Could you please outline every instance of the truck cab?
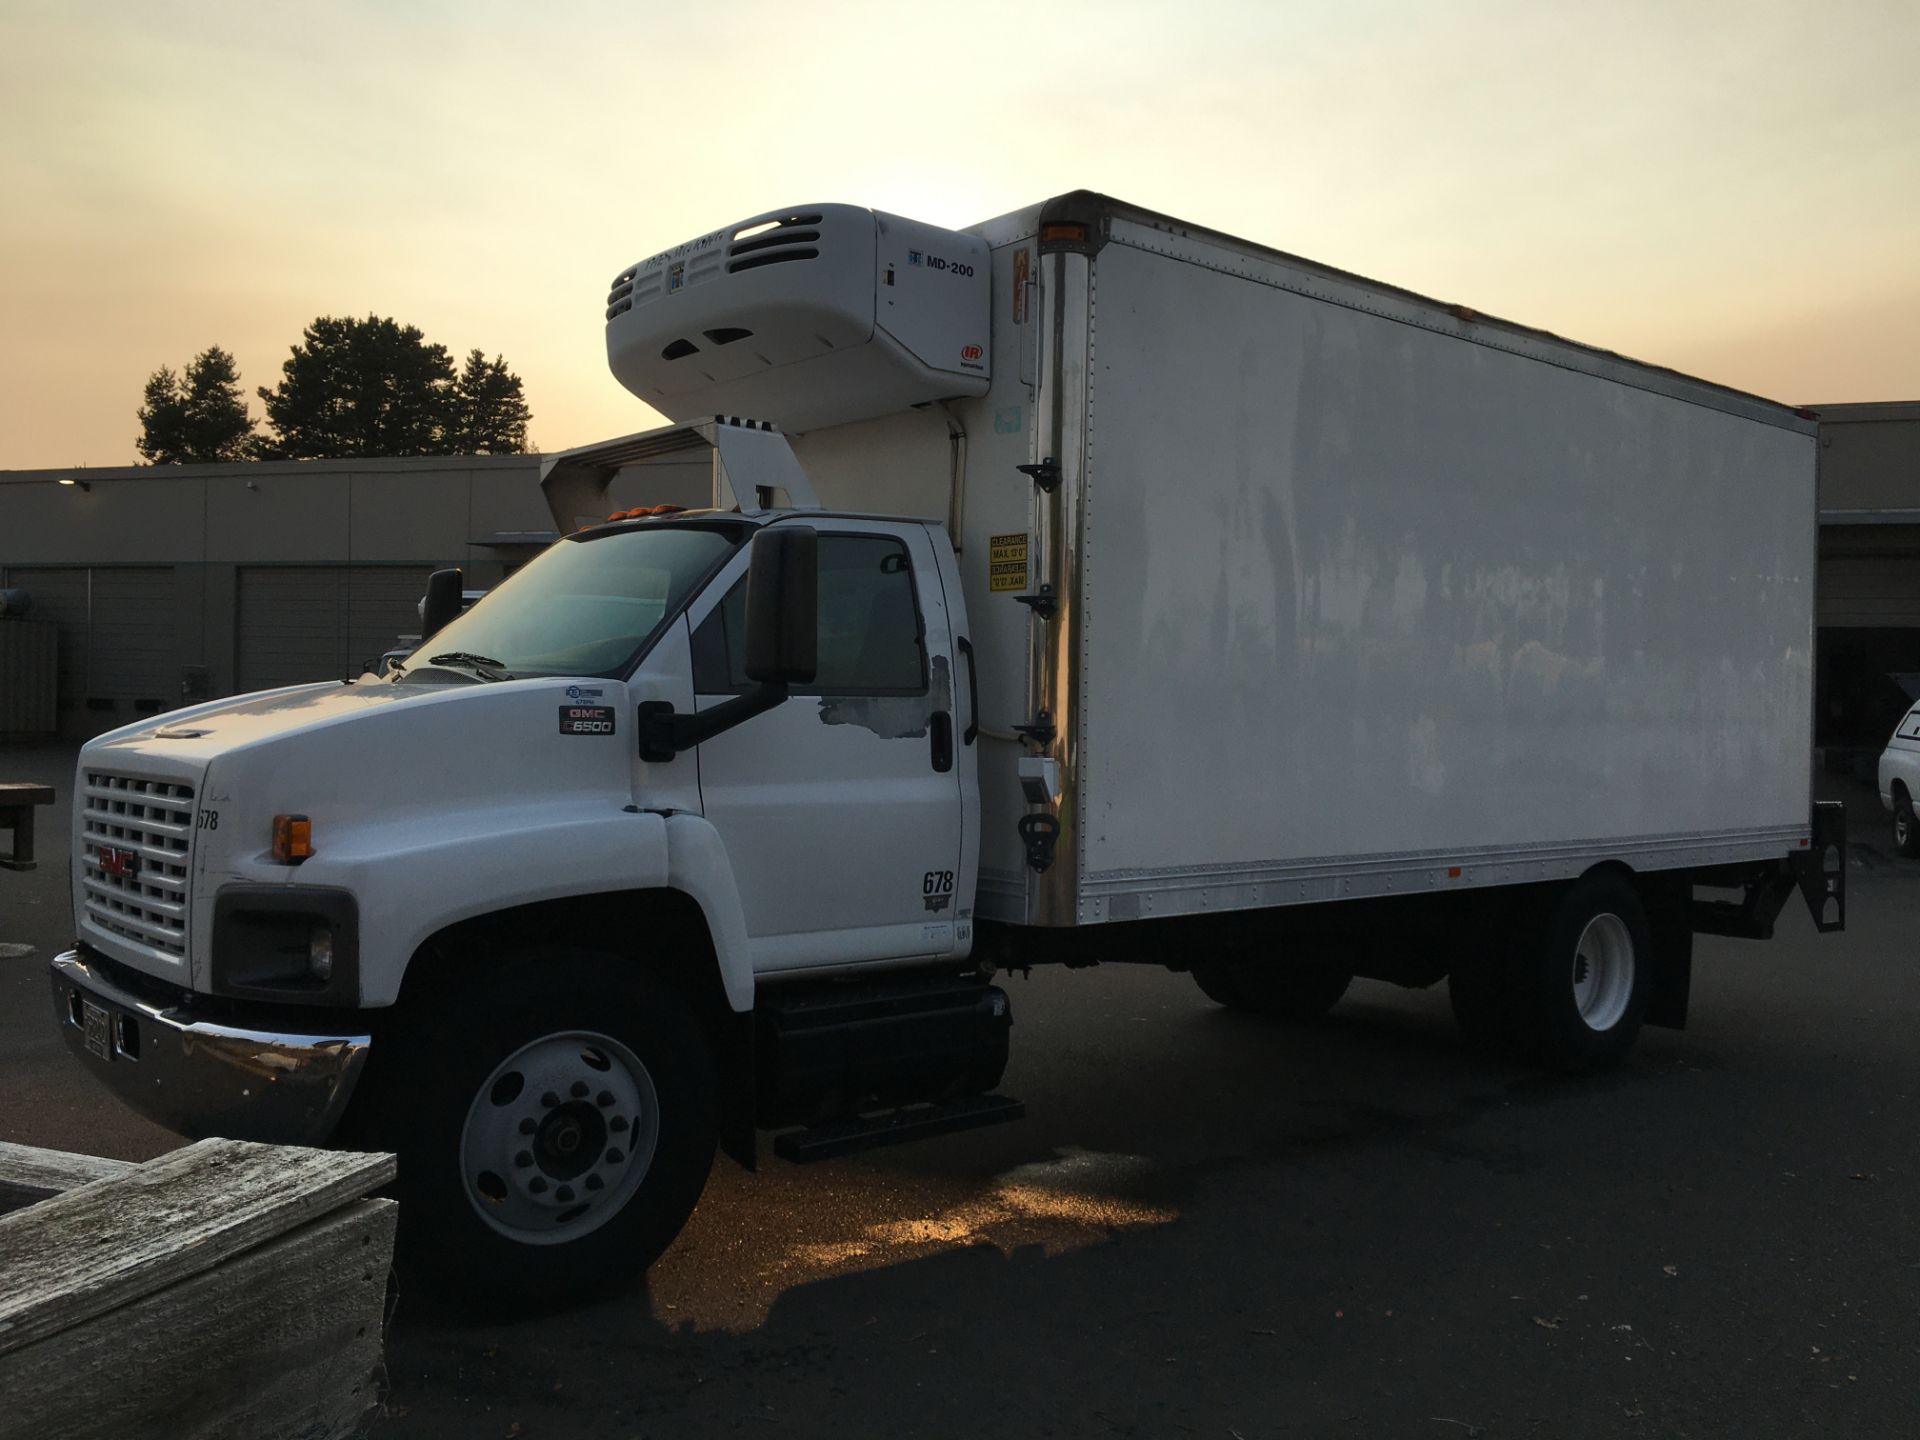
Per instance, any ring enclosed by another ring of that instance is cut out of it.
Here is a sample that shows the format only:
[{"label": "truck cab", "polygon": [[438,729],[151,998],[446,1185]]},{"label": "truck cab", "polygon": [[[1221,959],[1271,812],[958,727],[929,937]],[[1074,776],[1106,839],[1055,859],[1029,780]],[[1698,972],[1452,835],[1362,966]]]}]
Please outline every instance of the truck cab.
[{"label": "truck cab", "polygon": [[[134,1104],[182,1133],[389,1145],[429,1175],[417,1206],[461,1215],[449,1267],[493,1243],[503,1286],[586,1286],[605,1273],[604,1244],[571,1246],[631,1210],[664,1245],[693,1200],[722,1131],[749,1162],[757,1123],[803,1123],[865,1103],[921,1104],[989,1090],[1005,1060],[1006,999],[966,970],[978,847],[977,748],[965,689],[966,613],[951,545],[939,524],[809,509],[686,511],[579,528],[439,629],[391,673],[208,704],[100,738],[86,749],[74,841],[79,948],[56,961],[56,1011],[77,1051]],[[842,980],[877,968],[911,973],[849,1019]],[[851,1034],[914,1054],[908,1066],[835,1061]],[[595,1017],[635,1005],[636,962],[647,969],[645,1019],[618,1030]],[[805,1014],[787,1027],[756,992],[776,981]],[[678,1086],[694,1119],[662,1128],[662,1097]],[[656,1116],[646,1164],[621,1142]],[[536,992],[524,1015],[500,1004],[500,984]],[[929,1035],[947,1035],[958,1059],[928,1058]],[[667,1186],[665,1206],[619,1181]],[[591,1257],[554,1274],[562,1249]]]}]

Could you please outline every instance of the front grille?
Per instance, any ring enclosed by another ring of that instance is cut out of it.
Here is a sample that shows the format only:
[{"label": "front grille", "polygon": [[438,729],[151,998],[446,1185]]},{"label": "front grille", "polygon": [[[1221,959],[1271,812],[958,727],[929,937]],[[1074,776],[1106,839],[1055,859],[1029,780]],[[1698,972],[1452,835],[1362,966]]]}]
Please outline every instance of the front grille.
[{"label": "front grille", "polygon": [[186,959],[190,853],[194,819],[193,787],[177,782],[88,770],[85,775],[79,867],[82,876],[84,917],[97,927],[171,961]]}]

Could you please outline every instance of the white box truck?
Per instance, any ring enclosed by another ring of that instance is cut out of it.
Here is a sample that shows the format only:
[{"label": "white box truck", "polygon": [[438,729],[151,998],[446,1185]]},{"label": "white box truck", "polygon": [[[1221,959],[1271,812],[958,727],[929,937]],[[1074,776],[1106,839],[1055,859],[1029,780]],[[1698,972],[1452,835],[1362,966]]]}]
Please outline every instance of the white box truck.
[{"label": "white box truck", "polygon": [[[131,1104],[182,1132],[396,1147],[413,1258],[498,1297],[575,1295],[646,1266],[684,1223],[719,1147],[751,1165],[760,1130],[796,1160],[1003,1120],[1010,1014],[997,970],[1136,961],[1187,971],[1219,1004],[1295,1021],[1324,1012],[1357,975],[1417,987],[1445,980],[1468,1033],[1563,1070],[1617,1060],[1643,1024],[1683,1024],[1695,932],[1764,938],[1796,889],[1824,931],[1843,924],[1845,837],[1837,809],[1811,804],[1815,425],[1793,410],[1080,192],[959,232],[832,204],[780,211],[720,229],[620,273],[605,310],[613,373],[674,425],[549,458],[542,482],[563,538],[462,615],[457,571],[432,578],[423,644],[395,672],[208,703],[103,736],[80,755],[72,840],[77,947],[52,963],[55,1016],[79,1057]],[[606,516],[608,482],[624,467],[685,448],[712,454],[712,509]]]}]

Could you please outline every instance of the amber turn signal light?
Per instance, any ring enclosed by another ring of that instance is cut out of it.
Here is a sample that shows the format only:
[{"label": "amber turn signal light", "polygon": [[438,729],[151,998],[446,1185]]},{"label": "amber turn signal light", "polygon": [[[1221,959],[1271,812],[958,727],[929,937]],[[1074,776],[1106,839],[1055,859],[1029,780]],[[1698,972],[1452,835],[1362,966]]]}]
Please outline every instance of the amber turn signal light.
[{"label": "amber turn signal light", "polygon": [[313,855],[311,820],[305,815],[280,814],[273,818],[271,854],[276,863],[297,864]]}]

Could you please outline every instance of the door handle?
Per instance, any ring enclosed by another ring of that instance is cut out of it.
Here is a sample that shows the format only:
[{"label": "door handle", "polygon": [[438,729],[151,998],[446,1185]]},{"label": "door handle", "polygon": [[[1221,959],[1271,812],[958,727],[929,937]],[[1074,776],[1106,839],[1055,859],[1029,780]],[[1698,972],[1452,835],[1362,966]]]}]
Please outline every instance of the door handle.
[{"label": "door handle", "polygon": [[938,711],[932,715],[930,727],[932,760],[932,768],[939,773],[945,773],[951,770],[954,756],[953,743],[953,720],[950,712]]},{"label": "door handle", "polygon": [[965,659],[967,665],[969,702],[968,723],[962,735],[963,744],[970,746],[976,741],[979,729],[978,672],[974,648],[966,636],[955,637],[956,649]]}]

